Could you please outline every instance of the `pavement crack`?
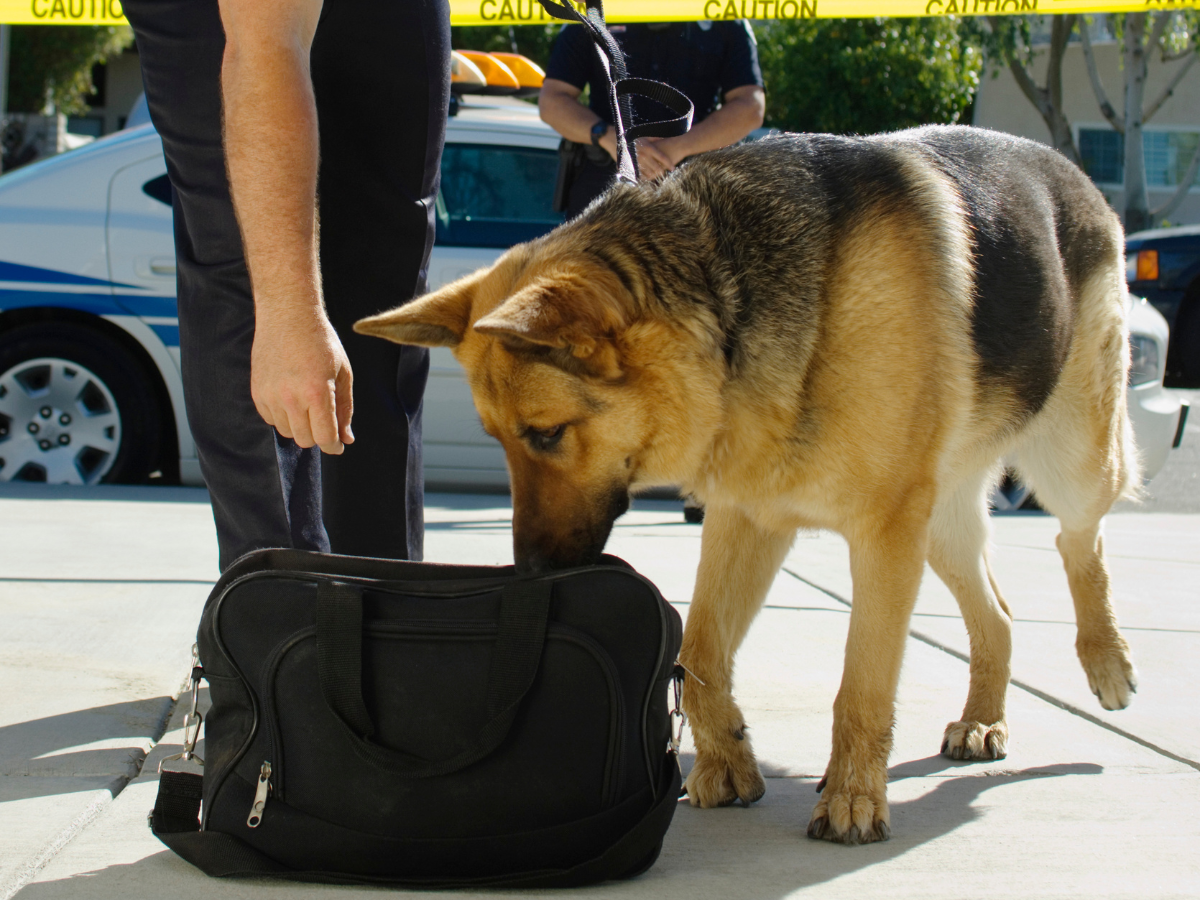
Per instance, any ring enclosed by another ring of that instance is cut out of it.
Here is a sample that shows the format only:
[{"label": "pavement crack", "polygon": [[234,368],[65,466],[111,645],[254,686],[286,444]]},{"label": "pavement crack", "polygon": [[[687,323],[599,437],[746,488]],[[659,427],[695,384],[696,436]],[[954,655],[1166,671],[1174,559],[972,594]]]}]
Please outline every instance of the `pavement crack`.
[{"label": "pavement crack", "polygon": [[[1158,754],[1196,770],[1200,772],[1200,763],[1179,755],[1108,722],[1072,704],[1060,699],[1018,679],[1010,679],[1010,684],[1050,704],[1142,746]],[[908,630],[910,636],[930,646],[969,664],[969,656],[931,637],[913,629]],[[848,607],[852,606],[850,601],[838,594],[805,578],[784,565],[782,570],[801,582]]]},{"label": "pavement crack", "polygon": [[94,800],[65,828],[30,859],[16,870],[9,878],[0,884],[0,900],[10,900],[36,877],[68,844],[100,815],[141,772],[146,761],[166,732],[182,696],[182,691],[168,706],[151,735],[149,748],[144,752],[139,750],[131,761],[131,772],[116,778],[102,790],[102,795]]},{"label": "pavement crack", "polygon": [[68,844],[108,807],[130,779],[123,776],[101,791],[101,796],[96,798],[73,821],[26,863],[18,868],[0,887],[0,900],[10,900],[23,888]]}]

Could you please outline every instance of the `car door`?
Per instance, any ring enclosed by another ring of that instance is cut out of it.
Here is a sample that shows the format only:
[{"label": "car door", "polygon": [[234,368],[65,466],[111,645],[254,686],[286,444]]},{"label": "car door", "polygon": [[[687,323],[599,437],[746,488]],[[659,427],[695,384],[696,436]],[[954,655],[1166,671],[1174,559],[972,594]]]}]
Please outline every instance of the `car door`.
[{"label": "car door", "polygon": [[178,325],[176,301],[175,260],[170,189],[163,157],[160,153],[119,169],[111,178],[106,230],[110,276],[114,283],[117,302],[139,318],[154,331],[178,363]]},{"label": "car door", "polygon": [[[430,263],[429,286],[432,291],[495,261],[509,246],[543,235],[563,220],[551,207],[557,166],[557,151],[548,146],[527,146],[520,135],[466,134],[446,144],[442,164],[442,186],[437,201],[437,237]],[[502,447],[482,430],[463,371],[447,348],[435,348],[431,354],[431,371],[424,402],[424,435],[426,484],[432,487],[444,486],[508,487],[507,471]]]}]

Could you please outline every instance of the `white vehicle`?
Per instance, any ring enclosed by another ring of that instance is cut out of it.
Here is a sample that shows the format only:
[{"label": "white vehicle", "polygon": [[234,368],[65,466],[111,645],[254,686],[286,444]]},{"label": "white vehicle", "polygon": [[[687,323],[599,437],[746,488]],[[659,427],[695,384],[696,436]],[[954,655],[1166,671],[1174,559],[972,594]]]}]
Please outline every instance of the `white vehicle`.
[{"label": "white vehicle", "polygon": [[[1163,388],[1164,367],[1168,346],[1168,325],[1163,316],[1145,299],[1128,293],[1126,300],[1126,314],[1130,335],[1131,364],[1127,392],[1127,404],[1143,466],[1143,479],[1148,482],[1165,464],[1169,451],[1181,443],[1189,407]],[[1035,505],[1029,487],[1013,478],[1010,473],[991,495],[992,507],[1002,511],[1014,510]]]},{"label": "white vehicle", "polygon": [[[59,483],[140,482],[152,477],[203,484],[184,409],[180,371],[170,188],[159,136],[145,124],[0,177],[0,481],[20,480]],[[437,208],[437,240],[428,271],[431,290],[493,262],[507,247],[550,231],[563,217],[551,209],[559,137],[539,120],[535,106],[515,99],[487,97],[459,106],[459,113],[449,119]],[[503,449],[480,427],[462,371],[447,349],[433,350],[424,410],[426,481],[431,487],[508,488]]]},{"label": "white vehicle", "polygon": [[[142,125],[0,177],[0,479],[61,483],[140,482],[154,477],[196,485],[203,483],[183,406],[169,184],[159,138],[151,126]],[[533,105],[509,98],[486,97],[461,105],[448,124],[437,216],[437,238],[428,273],[431,290],[493,262],[508,246],[546,233],[562,219],[551,208],[559,136],[540,121]],[[463,373],[447,349],[435,349],[423,408],[426,482],[432,488],[507,489],[503,449],[481,429]],[[1128,402],[1149,478],[1159,470],[1175,437],[1182,433],[1180,404],[1161,389],[1168,332],[1163,318],[1142,300],[1129,307],[1135,362]],[[1025,496],[1011,493],[997,495],[999,507],[1019,505]]]}]

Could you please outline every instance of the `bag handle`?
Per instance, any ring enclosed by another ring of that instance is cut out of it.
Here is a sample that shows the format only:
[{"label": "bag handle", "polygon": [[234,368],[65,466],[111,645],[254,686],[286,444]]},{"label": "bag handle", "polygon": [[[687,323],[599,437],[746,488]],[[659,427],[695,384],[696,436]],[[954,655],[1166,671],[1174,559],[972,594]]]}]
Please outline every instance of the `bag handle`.
[{"label": "bag handle", "polygon": [[[664,83],[645,79],[629,78],[622,51],[606,26],[602,0],[583,0],[587,11],[582,13],[572,5],[551,0],[539,0],[542,6],[551,17],[579,23],[589,32],[610,83],[610,101],[614,114],[617,145],[617,180],[637,183],[638,167],[635,140],[642,136],[671,137],[686,133],[691,127],[694,108],[690,99],[680,91]],[[643,96],[663,104],[676,113],[676,118],[633,125],[632,107],[629,100],[630,95]]]},{"label": "bag handle", "polygon": [[394,773],[414,778],[427,778],[450,774],[486,757],[505,739],[538,671],[546,634],[553,584],[550,580],[515,579],[502,589],[497,637],[489,672],[486,699],[487,721],[468,747],[448,758],[434,761],[372,742],[375,729],[362,696],[362,634],[363,608],[361,591],[352,585],[331,581],[319,581],[316,631],[319,681],[326,703],[344,726],[357,752],[370,762]]}]

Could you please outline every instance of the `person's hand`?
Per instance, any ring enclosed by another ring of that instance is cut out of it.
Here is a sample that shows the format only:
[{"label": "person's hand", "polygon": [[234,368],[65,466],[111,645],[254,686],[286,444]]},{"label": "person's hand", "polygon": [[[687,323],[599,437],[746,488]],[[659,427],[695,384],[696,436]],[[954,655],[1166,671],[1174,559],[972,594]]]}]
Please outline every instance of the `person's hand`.
[{"label": "person's hand", "polygon": [[664,176],[674,170],[675,164],[666,151],[660,143],[663,139],[652,137],[637,139],[636,144],[638,158],[639,180],[644,181],[654,181]]},{"label": "person's hand", "polygon": [[[643,181],[655,180],[674,170],[675,164],[668,154],[665,147],[655,146],[663,139],[651,137],[636,140],[638,160],[639,179]],[[616,162],[617,155],[616,129],[611,127],[598,142]]]},{"label": "person's hand", "polygon": [[282,435],[307,448],[317,444],[324,453],[339,454],[354,440],[350,425],[353,412],[351,367],[337,334],[322,312],[274,316],[258,311],[251,357],[251,396],[260,415]]}]

